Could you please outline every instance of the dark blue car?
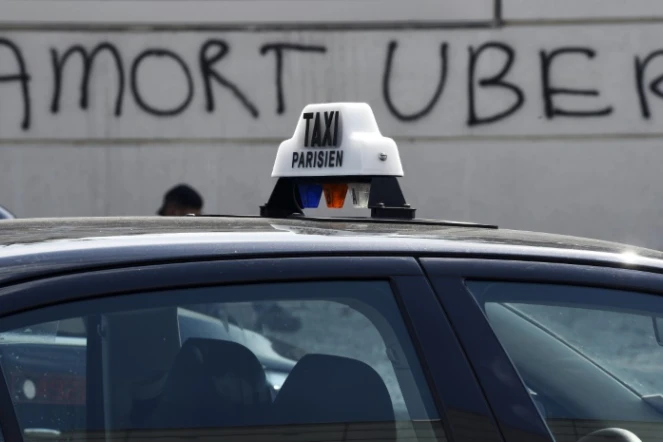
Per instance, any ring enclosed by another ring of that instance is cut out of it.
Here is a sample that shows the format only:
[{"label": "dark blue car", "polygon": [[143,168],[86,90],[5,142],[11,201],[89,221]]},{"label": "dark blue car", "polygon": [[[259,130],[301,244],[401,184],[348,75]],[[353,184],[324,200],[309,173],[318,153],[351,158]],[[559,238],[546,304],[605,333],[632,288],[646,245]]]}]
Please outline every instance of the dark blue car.
[{"label": "dark blue car", "polygon": [[[270,198],[255,217],[220,216],[6,220],[0,229],[0,429],[5,440],[119,441],[356,442],[659,442],[663,435],[663,253],[596,240],[508,230],[491,225],[418,219],[404,197],[396,177],[404,175],[394,141],[381,135],[368,105],[334,102],[305,108],[293,137],[279,147],[273,174],[277,180]],[[310,216],[322,199],[328,208],[343,208],[346,196],[371,216],[319,218]]]},{"label": "dark blue car", "polygon": [[[450,224],[327,220],[276,220],[267,218],[101,219],[8,221],[0,234],[1,367],[5,382],[0,389],[0,425],[6,440],[47,437],[125,440],[206,437],[237,440],[472,440],[579,440],[600,430],[632,440],[655,441],[663,424],[661,365],[663,350],[658,336],[663,310],[663,256],[657,252],[590,240]],[[250,317],[253,303],[274,303],[301,319],[302,328],[294,332],[255,331]],[[234,315],[232,322],[197,312],[204,305],[221,305]]]}]

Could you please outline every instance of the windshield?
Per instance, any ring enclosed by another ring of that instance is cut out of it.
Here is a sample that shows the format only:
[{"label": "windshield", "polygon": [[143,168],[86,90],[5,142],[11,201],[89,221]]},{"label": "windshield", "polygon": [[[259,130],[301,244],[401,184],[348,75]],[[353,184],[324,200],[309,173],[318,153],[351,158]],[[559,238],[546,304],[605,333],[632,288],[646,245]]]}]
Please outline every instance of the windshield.
[{"label": "windshield", "polygon": [[505,305],[523,314],[543,327],[580,353],[616,377],[642,396],[657,394],[663,394],[663,379],[660,375],[660,368],[663,364],[663,348],[658,344],[650,316],[641,314],[565,306],[524,304],[520,303],[505,303]]}]

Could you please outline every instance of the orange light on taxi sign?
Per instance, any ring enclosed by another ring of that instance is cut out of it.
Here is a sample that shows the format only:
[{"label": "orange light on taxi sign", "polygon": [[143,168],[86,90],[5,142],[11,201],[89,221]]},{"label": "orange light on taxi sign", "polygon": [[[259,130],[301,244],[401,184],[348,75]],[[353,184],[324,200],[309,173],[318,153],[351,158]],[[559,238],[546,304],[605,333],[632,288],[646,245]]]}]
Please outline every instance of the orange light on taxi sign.
[{"label": "orange light on taxi sign", "polygon": [[323,192],[325,196],[326,203],[328,208],[343,208],[348,190],[348,185],[345,183],[329,183],[323,185]]}]

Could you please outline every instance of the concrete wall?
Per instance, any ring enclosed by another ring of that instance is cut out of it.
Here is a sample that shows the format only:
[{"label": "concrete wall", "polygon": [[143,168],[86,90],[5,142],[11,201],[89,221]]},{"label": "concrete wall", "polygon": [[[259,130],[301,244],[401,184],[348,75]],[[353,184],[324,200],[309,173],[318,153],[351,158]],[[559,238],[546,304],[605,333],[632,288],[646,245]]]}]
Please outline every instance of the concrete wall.
[{"label": "concrete wall", "polygon": [[404,188],[420,216],[496,223],[504,227],[582,235],[663,249],[660,227],[663,143],[663,54],[663,8],[660,1],[582,0],[538,0],[504,0],[497,5],[466,7],[473,22],[483,10],[486,23],[463,23],[463,2],[453,3],[459,26],[403,28],[388,24],[378,29],[338,26],[330,30],[196,30],[180,27],[140,30],[119,28],[103,31],[30,28],[0,32],[0,202],[19,216],[117,215],[154,214],[165,190],[177,182],[188,182],[204,193],[207,213],[256,213],[272,189],[271,168],[278,143],[291,135],[303,106],[314,101],[366,101],[372,105],[382,132],[398,141],[405,169]]}]

